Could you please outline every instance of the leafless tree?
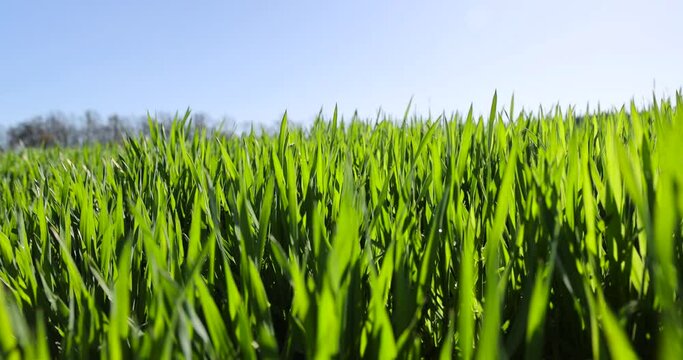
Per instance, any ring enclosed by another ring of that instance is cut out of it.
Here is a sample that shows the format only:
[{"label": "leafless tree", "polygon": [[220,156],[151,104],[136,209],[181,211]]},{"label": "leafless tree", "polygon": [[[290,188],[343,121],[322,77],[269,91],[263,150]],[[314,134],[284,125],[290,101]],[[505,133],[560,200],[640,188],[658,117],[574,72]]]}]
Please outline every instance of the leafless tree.
[{"label": "leafless tree", "polygon": [[[11,148],[22,147],[44,147],[61,146],[65,147],[95,143],[104,143],[121,142],[128,136],[150,136],[150,124],[147,116],[139,118],[133,122],[128,119],[117,114],[113,114],[106,118],[106,122],[102,122],[100,116],[94,111],[88,109],[80,119],[68,118],[62,113],[51,113],[44,117],[38,116],[8,128],[6,132],[6,144]],[[217,128],[208,125],[213,123],[207,114],[199,112],[191,115],[190,121],[186,125],[186,133],[189,137],[207,130],[207,135],[216,135],[229,137],[234,134],[234,122],[223,120]],[[173,116],[167,113],[159,113],[152,117],[152,126],[160,126],[163,132],[169,134],[172,124],[180,115]],[[232,128],[226,127],[227,123],[232,123]]]},{"label": "leafless tree", "polygon": [[73,146],[80,143],[79,134],[74,125],[69,122],[63,114],[59,113],[51,113],[45,118],[38,116],[9,128],[7,132],[8,144],[11,147],[24,146],[31,147]]},{"label": "leafless tree", "polygon": [[113,142],[121,142],[124,138],[127,131],[123,119],[116,114],[112,114],[114,115],[109,116],[108,120],[107,129],[109,134],[108,141]]},{"label": "leafless tree", "polygon": [[89,110],[85,112],[85,123],[84,127],[81,132],[82,136],[81,135],[80,143],[89,143],[95,140],[97,136],[98,129],[100,125],[99,115],[95,111]]}]

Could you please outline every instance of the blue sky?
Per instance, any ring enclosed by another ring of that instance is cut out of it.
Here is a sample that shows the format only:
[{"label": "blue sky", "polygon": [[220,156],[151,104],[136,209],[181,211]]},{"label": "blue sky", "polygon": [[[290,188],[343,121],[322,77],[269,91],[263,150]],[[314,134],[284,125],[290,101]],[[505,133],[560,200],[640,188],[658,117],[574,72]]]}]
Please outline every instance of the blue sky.
[{"label": "blue sky", "polygon": [[138,115],[158,111],[172,112],[190,107],[217,118],[226,116],[238,122],[274,123],[286,108],[293,120],[306,123],[321,109],[330,114],[336,102],[347,116],[357,109],[362,116],[374,116],[378,108],[399,116],[413,95],[416,112],[466,111],[471,101],[480,112],[488,107],[494,88],[506,103],[514,91],[517,104],[533,109],[557,103],[585,108],[586,103],[610,106],[651,97],[652,91],[669,96],[683,85],[682,1],[578,1],[566,2],[531,0],[503,1],[239,1],[146,1],[4,0],[0,1],[0,125],[6,125],[55,110],[78,115],[90,108],[104,114]]}]

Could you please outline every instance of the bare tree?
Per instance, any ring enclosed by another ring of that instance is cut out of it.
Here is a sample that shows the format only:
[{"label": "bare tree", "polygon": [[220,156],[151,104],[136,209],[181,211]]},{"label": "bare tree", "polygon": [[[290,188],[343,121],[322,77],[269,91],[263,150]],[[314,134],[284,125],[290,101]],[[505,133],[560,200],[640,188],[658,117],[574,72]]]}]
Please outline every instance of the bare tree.
[{"label": "bare tree", "polygon": [[7,145],[7,141],[6,130],[3,126],[0,125],[0,152],[4,150],[4,149]]},{"label": "bare tree", "polygon": [[46,117],[44,130],[46,137],[51,137],[51,141],[53,145],[68,146],[76,145],[78,136],[74,126],[67,123],[64,115],[60,113],[52,113]]},{"label": "bare tree", "polygon": [[43,127],[44,121],[42,117],[34,117],[34,118],[11,127],[7,132],[8,142],[10,147],[17,147],[21,146],[34,147],[50,145],[50,144],[45,143],[49,141],[43,133],[45,132]]},{"label": "bare tree", "polygon": [[[44,117],[38,116],[20,123],[7,129],[6,134],[6,144],[12,149],[20,146],[31,147],[73,146],[95,143],[102,143],[121,142],[128,136],[150,136],[150,124],[147,116],[138,118],[133,123],[117,114],[110,115],[104,123],[95,111],[88,110],[78,120],[79,126],[75,126],[77,122],[58,112],[51,113]],[[234,132],[234,122],[232,129],[224,128],[225,122],[224,120],[218,128],[211,127],[212,122],[207,114],[199,112],[192,115],[190,122],[186,123],[186,133],[189,137],[207,130],[212,134],[223,136],[231,136]],[[158,113],[151,119],[152,126],[156,126],[168,135],[172,125],[179,115],[173,116],[168,113]],[[4,144],[0,140],[0,145]]]},{"label": "bare tree", "polygon": [[120,142],[123,140],[125,132],[125,125],[123,121],[117,114],[112,114],[114,115],[109,116],[107,126],[107,132],[109,133],[108,140],[110,142]]}]

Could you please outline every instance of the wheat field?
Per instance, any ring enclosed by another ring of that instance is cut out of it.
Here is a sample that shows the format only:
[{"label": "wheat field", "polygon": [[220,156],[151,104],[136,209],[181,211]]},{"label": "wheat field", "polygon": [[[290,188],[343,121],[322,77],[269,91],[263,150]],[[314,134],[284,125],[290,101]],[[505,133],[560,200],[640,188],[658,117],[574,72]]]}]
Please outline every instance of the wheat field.
[{"label": "wheat field", "polygon": [[572,108],[538,112],[514,111],[514,99],[502,112],[495,96],[488,116],[460,115],[368,120],[319,117],[308,129],[289,127],[285,114],[278,134],[252,133],[229,137],[210,132],[188,134],[189,112],[168,130],[150,122],[150,137],[130,137],[121,145],[60,149],[28,149],[0,154],[0,350],[6,359],[89,358],[350,358],[616,358],[674,358],[683,352],[683,309],[679,287],[683,273],[683,97],[679,94],[638,108],[633,102],[613,111],[575,115]]}]

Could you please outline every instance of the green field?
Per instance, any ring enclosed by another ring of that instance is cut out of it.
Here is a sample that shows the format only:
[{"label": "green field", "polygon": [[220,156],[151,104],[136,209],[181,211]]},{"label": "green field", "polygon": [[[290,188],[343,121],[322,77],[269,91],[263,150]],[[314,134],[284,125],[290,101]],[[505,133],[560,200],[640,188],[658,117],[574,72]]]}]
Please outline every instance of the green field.
[{"label": "green field", "polygon": [[308,130],[288,127],[285,115],[279,133],[227,137],[209,133],[186,135],[190,114],[166,130],[150,121],[151,137],[127,139],[121,146],[91,146],[79,149],[28,149],[0,154],[0,358],[302,358],[617,358],[675,358],[683,352],[683,305],[680,291],[683,263],[683,95],[638,108],[631,104],[619,109],[575,116],[570,109],[531,113],[494,103],[489,116],[457,115],[445,117],[366,120],[318,119]]}]

